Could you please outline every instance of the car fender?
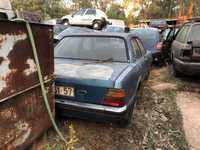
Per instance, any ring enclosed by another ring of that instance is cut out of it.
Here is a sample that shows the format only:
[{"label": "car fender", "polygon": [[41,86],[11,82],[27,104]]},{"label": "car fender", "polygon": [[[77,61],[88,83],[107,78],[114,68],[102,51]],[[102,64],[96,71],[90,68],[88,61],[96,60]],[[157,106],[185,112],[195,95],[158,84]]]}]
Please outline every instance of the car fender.
[{"label": "car fender", "polygon": [[127,94],[128,94],[126,99],[126,103],[130,103],[134,98],[131,97],[135,97],[137,93],[139,87],[142,81],[142,76],[139,72],[139,68],[136,64],[132,64],[130,65],[129,65],[118,78],[115,83],[114,89],[115,88],[120,88],[125,90]]},{"label": "car fender", "polygon": [[70,23],[71,17],[70,15],[65,15],[67,16],[64,16],[60,19],[62,20],[66,20],[67,19]]}]

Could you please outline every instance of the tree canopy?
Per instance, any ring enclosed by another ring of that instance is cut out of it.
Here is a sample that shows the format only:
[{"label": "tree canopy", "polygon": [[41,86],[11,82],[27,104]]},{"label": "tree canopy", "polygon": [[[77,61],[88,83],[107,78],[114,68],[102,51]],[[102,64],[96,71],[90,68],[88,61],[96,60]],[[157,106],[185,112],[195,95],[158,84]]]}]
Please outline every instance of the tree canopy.
[{"label": "tree canopy", "polygon": [[[135,0],[135,2],[139,3],[140,8],[139,9],[140,12],[138,17],[129,16],[125,16],[124,9],[125,8],[115,3],[114,4],[114,0],[71,0],[72,4],[73,3],[72,7],[66,7],[65,0],[12,0],[12,2],[13,8],[17,10],[30,11],[38,13],[44,18],[42,19],[49,18],[57,18],[67,14],[72,11],[76,11],[82,8],[99,8],[106,12],[109,17],[115,19],[122,19],[126,20],[127,18],[125,17],[134,18],[131,20],[144,19],[169,18],[175,18],[182,15],[183,16],[188,14],[189,4],[190,6],[190,0]],[[193,15],[195,16],[199,16],[200,14],[200,1],[198,0],[191,0],[192,3],[193,1]],[[124,5],[125,3],[127,6],[131,5],[129,4],[134,5],[134,3],[130,3],[128,2],[133,2],[133,0],[124,0]]]}]

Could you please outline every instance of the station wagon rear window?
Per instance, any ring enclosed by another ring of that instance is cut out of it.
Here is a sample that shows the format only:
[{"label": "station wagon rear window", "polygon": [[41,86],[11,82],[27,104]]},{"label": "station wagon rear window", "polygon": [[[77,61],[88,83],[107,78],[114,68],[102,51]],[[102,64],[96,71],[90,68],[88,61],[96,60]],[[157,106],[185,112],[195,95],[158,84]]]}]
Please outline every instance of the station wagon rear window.
[{"label": "station wagon rear window", "polygon": [[109,60],[119,62],[127,62],[127,52],[125,44],[125,42],[122,38],[114,37],[87,37],[79,37],[74,36],[72,37],[67,37],[65,38],[56,46],[55,51],[55,57],[65,58],[76,59],[95,60]]},{"label": "station wagon rear window", "polygon": [[199,41],[200,39],[200,24],[196,25],[193,25],[189,36],[189,40],[192,41]]}]

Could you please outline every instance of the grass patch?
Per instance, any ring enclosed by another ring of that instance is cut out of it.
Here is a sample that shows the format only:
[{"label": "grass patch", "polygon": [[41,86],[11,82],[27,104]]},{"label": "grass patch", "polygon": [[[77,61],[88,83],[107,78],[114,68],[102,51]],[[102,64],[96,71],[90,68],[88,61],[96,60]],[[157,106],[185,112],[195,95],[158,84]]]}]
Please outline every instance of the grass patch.
[{"label": "grass patch", "polygon": [[[53,135],[49,136],[48,145],[47,143],[44,147],[44,150],[74,150],[75,148],[76,142],[77,144],[78,138],[76,136],[76,132],[72,124],[70,124],[68,128],[69,129],[69,133],[66,135],[69,135],[65,138],[68,140],[68,143],[65,143],[62,141],[60,139],[57,135],[56,138],[51,139],[51,137],[54,137],[55,135]],[[55,132],[53,133],[55,134]]]}]

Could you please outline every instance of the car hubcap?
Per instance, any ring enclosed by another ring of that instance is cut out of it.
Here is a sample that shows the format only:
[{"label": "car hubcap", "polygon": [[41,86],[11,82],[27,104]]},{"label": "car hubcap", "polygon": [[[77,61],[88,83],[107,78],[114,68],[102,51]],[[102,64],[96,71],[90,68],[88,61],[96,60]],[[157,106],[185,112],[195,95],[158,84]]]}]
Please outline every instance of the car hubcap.
[{"label": "car hubcap", "polygon": [[97,23],[95,23],[94,26],[94,28],[99,28],[99,24]]}]

